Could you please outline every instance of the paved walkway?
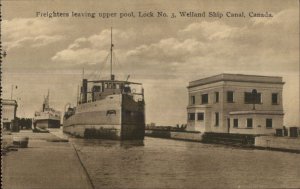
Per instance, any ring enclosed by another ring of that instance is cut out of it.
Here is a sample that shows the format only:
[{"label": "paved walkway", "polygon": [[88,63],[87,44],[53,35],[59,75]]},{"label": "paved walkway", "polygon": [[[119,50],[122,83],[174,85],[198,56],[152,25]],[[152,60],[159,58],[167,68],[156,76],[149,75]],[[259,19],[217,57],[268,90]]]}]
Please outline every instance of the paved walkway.
[{"label": "paved walkway", "polygon": [[70,189],[88,189],[93,188],[84,169],[79,160],[74,149],[69,142],[50,142],[52,139],[59,138],[50,133],[33,133],[28,131],[26,132],[22,132],[6,136],[3,137],[5,141],[10,141],[13,135],[28,136],[29,140],[28,148],[20,149],[17,151],[12,151],[3,156],[3,176],[3,188],[6,189]]}]

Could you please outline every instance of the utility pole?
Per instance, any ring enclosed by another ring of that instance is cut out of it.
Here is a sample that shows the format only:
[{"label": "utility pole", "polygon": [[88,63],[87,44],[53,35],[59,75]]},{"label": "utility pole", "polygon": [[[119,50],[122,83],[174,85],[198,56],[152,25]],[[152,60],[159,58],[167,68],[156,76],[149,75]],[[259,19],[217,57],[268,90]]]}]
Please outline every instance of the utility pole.
[{"label": "utility pole", "polygon": [[13,84],[11,87],[11,99],[12,101],[13,93]]},{"label": "utility pole", "polygon": [[113,78],[112,67],[112,63],[113,59],[112,61],[113,56],[112,52],[113,54],[113,45],[114,47],[112,40],[113,40],[112,37],[112,26],[111,28],[111,47],[110,52],[111,50],[110,55],[111,55],[110,60],[110,66],[111,80],[115,79]]},{"label": "utility pole", "polygon": [[79,100],[80,92],[80,88],[78,84],[77,93],[77,105],[79,104]]},{"label": "utility pole", "polygon": [[84,79],[84,67],[82,70],[82,79]]}]

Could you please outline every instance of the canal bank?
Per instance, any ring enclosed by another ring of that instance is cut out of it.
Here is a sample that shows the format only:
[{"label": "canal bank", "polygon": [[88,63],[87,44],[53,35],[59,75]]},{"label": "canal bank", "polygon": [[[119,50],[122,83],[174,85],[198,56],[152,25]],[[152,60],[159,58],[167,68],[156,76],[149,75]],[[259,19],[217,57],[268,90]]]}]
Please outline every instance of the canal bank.
[{"label": "canal bank", "polygon": [[78,157],[75,150],[69,142],[63,141],[58,137],[50,133],[33,133],[30,131],[22,131],[19,133],[13,133],[10,135],[3,135],[3,142],[8,146],[10,145],[14,136],[25,136],[29,137],[29,141],[28,148],[18,148],[17,151],[11,151],[2,156],[2,184],[3,188],[8,189],[41,188],[46,189],[60,188],[73,189],[88,189],[93,188],[93,186],[89,179],[87,174]]}]

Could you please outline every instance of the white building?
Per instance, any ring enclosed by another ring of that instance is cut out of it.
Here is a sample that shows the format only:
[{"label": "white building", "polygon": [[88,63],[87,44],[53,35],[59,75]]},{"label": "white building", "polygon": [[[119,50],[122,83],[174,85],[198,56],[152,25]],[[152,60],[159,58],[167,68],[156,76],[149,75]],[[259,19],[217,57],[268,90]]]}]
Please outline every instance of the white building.
[{"label": "white building", "polygon": [[14,119],[15,121],[16,116],[17,106],[18,106],[16,100],[14,100],[2,99],[1,102],[1,121],[2,128],[11,129],[12,127],[12,123]]},{"label": "white building", "polygon": [[[221,74],[218,75],[189,82],[188,90],[189,96],[189,103],[187,109],[188,117],[187,126],[187,130],[192,131],[229,133],[252,134],[274,134],[277,129],[283,129],[283,117],[282,92],[284,83],[281,77],[260,76],[252,75],[230,74]],[[253,90],[256,91],[256,103],[258,104],[253,105]]]}]

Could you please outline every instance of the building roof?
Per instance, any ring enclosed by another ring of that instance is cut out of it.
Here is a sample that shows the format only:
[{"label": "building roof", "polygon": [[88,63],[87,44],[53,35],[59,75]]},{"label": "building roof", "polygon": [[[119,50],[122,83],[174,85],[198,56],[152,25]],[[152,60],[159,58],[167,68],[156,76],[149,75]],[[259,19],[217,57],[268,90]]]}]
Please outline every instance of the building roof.
[{"label": "building roof", "polygon": [[265,83],[274,84],[284,84],[283,80],[282,82],[282,77],[274,76],[267,76],[253,75],[235,74],[231,74],[223,73],[221,74],[196,80],[189,82],[189,84],[188,88],[194,87],[217,82],[221,81],[225,81],[244,82]]},{"label": "building roof", "polygon": [[13,105],[17,106],[17,101],[15,100],[5,99],[1,99],[1,104],[4,105]]}]

